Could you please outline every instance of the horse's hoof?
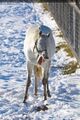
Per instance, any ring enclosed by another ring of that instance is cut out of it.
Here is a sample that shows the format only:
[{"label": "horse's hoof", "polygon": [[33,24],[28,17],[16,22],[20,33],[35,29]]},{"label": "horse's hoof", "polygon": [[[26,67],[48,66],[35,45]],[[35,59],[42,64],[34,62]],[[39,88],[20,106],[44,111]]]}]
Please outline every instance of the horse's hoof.
[{"label": "horse's hoof", "polygon": [[51,97],[50,93],[49,95],[48,93],[48,97]]},{"label": "horse's hoof", "polygon": [[47,100],[47,96],[46,98],[45,96],[44,101]]},{"label": "horse's hoof", "polygon": [[23,103],[26,103],[26,100],[23,100]]},{"label": "horse's hoof", "polygon": [[34,93],[35,96],[37,96],[37,93]]}]

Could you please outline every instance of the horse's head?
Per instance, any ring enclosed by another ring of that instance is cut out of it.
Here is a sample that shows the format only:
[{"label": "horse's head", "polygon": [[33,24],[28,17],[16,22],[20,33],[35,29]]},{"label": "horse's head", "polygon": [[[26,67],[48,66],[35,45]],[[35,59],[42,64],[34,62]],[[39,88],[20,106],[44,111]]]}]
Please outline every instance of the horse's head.
[{"label": "horse's head", "polygon": [[40,35],[39,39],[35,42],[34,50],[36,51],[37,55],[37,63],[41,65],[43,63],[47,60],[49,59],[47,50],[48,42],[49,37],[50,33],[46,34],[44,34],[41,30],[39,34],[40,34]]}]

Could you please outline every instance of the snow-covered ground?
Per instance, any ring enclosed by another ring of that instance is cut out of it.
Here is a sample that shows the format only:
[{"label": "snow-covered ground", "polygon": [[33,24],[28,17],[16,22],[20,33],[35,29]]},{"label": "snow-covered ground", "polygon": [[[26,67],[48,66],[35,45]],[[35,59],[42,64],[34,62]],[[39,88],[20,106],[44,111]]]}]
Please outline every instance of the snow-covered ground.
[{"label": "snow-covered ground", "polygon": [[[25,57],[23,51],[23,43],[24,41],[27,28],[30,24],[36,24],[34,23],[40,24],[44,24],[48,26],[52,29],[54,38],[55,38],[56,45],[64,39],[56,35],[60,32],[59,31],[58,27],[53,17],[51,17],[50,13],[46,11],[43,11],[41,4],[37,3],[16,3],[12,4],[12,3],[5,4],[4,3],[0,5],[0,120],[80,120],[80,69],[77,69],[75,73],[68,75],[63,75],[61,71],[57,66],[62,66],[73,59],[75,61],[77,60],[74,58],[67,57],[66,51],[65,53],[63,49],[57,53],[56,52],[52,60],[52,64],[51,65],[49,81],[51,94],[52,96],[45,101],[43,101],[43,87],[41,83],[41,81],[39,81],[39,90],[38,97],[35,97],[33,92],[34,86],[34,75],[32,78],[32,84],[29,91],[29,97],[26,104],[23,103],[23,100],[25,87],[27,76]],[[39,110],[39,106],[43,106],[47,107],[47,110]]]}]

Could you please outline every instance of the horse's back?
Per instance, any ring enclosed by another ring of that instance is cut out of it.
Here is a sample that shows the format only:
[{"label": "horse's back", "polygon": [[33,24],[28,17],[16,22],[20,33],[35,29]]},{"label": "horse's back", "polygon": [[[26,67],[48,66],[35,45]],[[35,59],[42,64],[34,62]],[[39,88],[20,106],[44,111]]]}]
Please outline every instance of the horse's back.
[{"label": "horse's back", "polygon": [[24,42],[24,52],[27,57],[27,52],[30,51],[32,51],[34,47],[35,42],[38,38],[39,40],[39,26],[37,25],[30,25],[27,30],[26,35]]},{"label": "horse's back", "polygon": [[39,26],[37,25],[30,25],[28,29],[27,29],[25,41],[26,39],[26,41],[31,43],[33,41],[37,41],[35,40],[39,38]]}]

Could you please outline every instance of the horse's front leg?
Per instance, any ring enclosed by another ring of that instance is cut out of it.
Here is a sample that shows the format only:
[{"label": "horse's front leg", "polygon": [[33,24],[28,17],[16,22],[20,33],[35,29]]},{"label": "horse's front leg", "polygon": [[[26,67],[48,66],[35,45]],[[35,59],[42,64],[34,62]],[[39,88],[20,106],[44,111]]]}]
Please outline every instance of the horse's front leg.
[{"label": "horse's front leg", "polygon": [[51,61],[50,60],[47,64],[47,66],[48,66],[46,75],[47,81],[47,91],[48,97],[51,97],[50,93],[48,80],[49,76],[49,70]]},{"label": "horse's front leg", "polygon": [[48,99],[47,98],[47,94],[49,98],[50,97],[51,97],[50,93],[48,80],[49,76],[49,71],[50,65],[50,61],[48,61],[45,66],[44,71],[44,76],[42,81],[44,86],[44,100]]},{"label": "horse's front leg", "polygon": [[47,94],[49,98],[50,97],[51,97],[49,88],[48,79],[48,74],[46,77],[44,74],[44,77],[42,81],[44,88],[44,100],[48,99],[47,98]]},{"label": "horse's front leg", "polygon": [[42,81],[42,82],[44,89],[44,100],[48,99],[47,98],[47,80],[46,71],[44,71],[44,75]]},{"label": "horse's front leg", "polygon": [[48,78],[49,74],[48,73],[47,80],[47,91],[48,97],[52,97],[51,96],[49,88]]},{"label": "horse's front leg", "polygon": [[36,75],[35,77],[35,84],[34,95],[38,96],[37,95],[37,94],[38,88],[37,90],[38,86],[37,83],[38,81]]}]

